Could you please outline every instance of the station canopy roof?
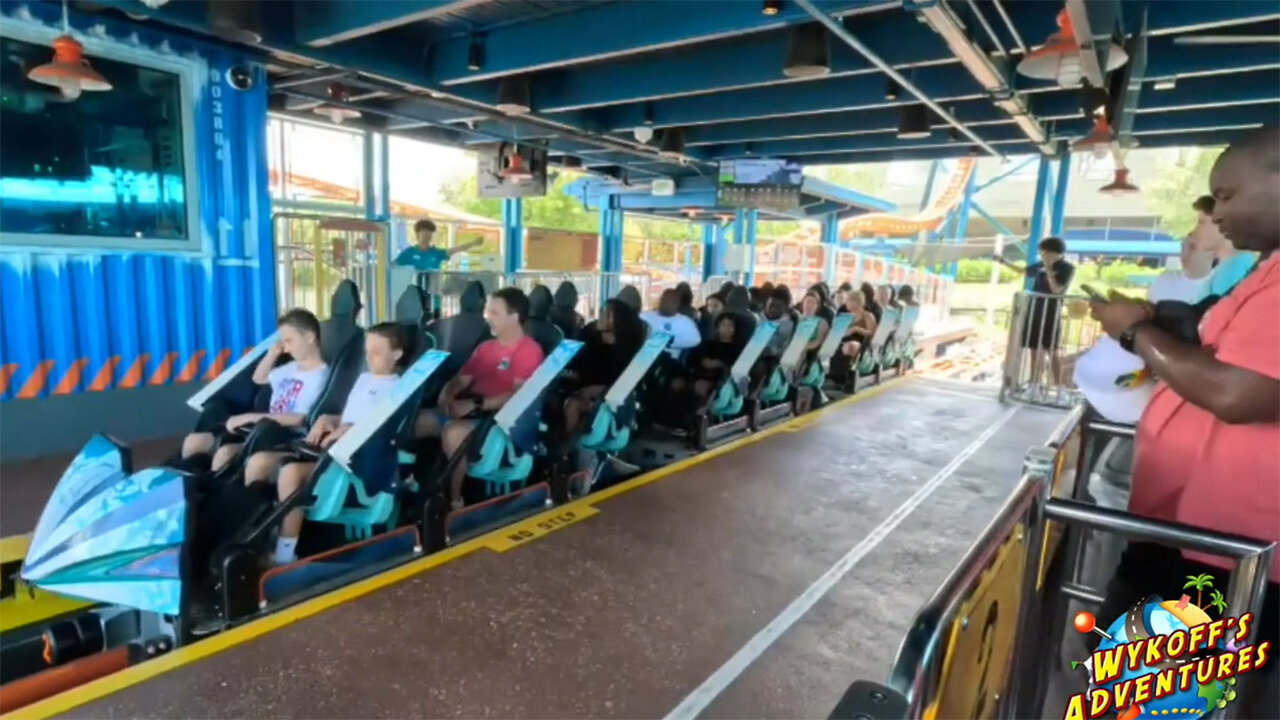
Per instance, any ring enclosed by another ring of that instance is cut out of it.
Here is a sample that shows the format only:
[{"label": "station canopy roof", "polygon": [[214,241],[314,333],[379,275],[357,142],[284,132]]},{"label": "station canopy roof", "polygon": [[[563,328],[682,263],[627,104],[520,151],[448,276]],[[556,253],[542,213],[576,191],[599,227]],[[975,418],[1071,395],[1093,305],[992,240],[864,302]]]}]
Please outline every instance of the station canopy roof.
[{"label": "station canopy roof", "polygon": [[1268,1],[1168,0],[920,0],[913,2],[831,0],[275,0],[268,2],[157,1],[99,0],[75,5],[128,13],[130,22],[167,25],[189,33],[215,35],[259,50],[270,66],[274,110],[314,119],[320,105],[360,111],[347,123],[452,146],[511,141],[546,146],[554,162],[636,184],[655,177],[713,178],[717,160],[773,156],[810,165],[1058,152],[1094,129],[1093,112],[1103,107],[1122,148],[1222,144],[1242,130],[1280,118],[1280,5]]}]

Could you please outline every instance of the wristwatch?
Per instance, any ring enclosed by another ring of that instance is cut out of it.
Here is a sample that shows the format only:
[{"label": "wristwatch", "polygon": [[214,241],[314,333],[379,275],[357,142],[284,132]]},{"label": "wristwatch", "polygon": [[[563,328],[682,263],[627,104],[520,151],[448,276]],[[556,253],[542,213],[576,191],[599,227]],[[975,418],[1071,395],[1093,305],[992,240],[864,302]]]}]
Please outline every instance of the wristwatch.
[{"label": "wristwatch", "polygon": [[1123,331],[1121,333],[1117,339],[1119,344],[1123,350],[1130,353],[1134,353],[1134,344],[1138,331],[1150,325],[1150,321],[1144,320],[1132,324]]}]

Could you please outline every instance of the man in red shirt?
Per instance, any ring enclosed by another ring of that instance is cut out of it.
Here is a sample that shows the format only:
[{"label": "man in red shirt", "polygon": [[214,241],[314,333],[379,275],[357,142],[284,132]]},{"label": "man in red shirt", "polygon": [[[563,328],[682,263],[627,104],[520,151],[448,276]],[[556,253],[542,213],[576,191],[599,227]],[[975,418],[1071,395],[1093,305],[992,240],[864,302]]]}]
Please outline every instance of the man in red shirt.
[{"label": "man in red shirt", "polygon": [[[1210,187],[1215,200],[1213,220],[1237,249],[1259,254],[1253,270],[1209,310],[1199,324],[1200,346],[1189,344],[1153,326],[1151,305],[1135,301],[1093,302],[1093,312],[1107,333],[1143,359],[1160,382],[1138,425],[1129,511],[1150,517],[1273,542],[1280,541],[1280,320],[1280,202],[1280,128],[1264,128],[1242,137],[1221,155],[1210,174]],[[1108,602],[1122,610],[1145,592],[1177,597],[1185,576],[1206,572],[1214,576],[1214,587],[1226,591],[1229,560],[1190,552],[1182,554],[1149,544],[1131,543],[1108,590]],[[1272,555],[1267,595],[1257,631],[1248,639],[1251,645],[1267,640],[1277,645],[1278,588],[1280,553]],[[1269,675],[1269,696],[1258,707],[1269,718],[1279,706],[1274,662],[1261,671]]]},{"label": "man in red shirt", "polygon": [[[478,346],[459,373],[445,385],[439,398],[438,411],[421,414],[416,429],[419,436],[440,437],[444,453],[451,459],[463,446],[477,423],[472,417],[479,411],[494,412],[501,408],[542,363],[544,356],[538,343],[524,334],[523,325],[529,311],[529,299],[519,288],[509,287],[497,291],[489,297],[485,310],[485,318],[494,337]],[[451,498],[454,509],[463,507],[462,487],[468,470],[465,457],[458,465],[451,481]]]}]

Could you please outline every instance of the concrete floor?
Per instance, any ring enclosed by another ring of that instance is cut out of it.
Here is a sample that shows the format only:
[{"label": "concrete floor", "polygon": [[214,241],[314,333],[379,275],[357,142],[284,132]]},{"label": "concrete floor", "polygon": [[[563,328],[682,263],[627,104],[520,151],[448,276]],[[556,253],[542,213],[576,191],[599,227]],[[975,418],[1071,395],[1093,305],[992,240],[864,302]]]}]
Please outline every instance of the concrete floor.
[{"label": "concrete floor", "polygon": [[[985,389],[916,380],[824,415],[802,430],[780,433],[599,504],[600,514],[504,554],[481,551],[72,711],[83,718],[406,717],[636,718],[665,716],[845,556],[878,529],[908,497],[933,480],[938,487],[805,613],[710,697],[700,716],[720,718],[824,718],[854,678],[883,680],[915,611],[945,577],[1017,482],[1024,452],[1047,437],[1061,415],[1029,408],[1010,413]],[[974,441],[1001,420],[1008,420],[979,448]],[[958,465],[950,461],[966,449],[973,454]]]}]

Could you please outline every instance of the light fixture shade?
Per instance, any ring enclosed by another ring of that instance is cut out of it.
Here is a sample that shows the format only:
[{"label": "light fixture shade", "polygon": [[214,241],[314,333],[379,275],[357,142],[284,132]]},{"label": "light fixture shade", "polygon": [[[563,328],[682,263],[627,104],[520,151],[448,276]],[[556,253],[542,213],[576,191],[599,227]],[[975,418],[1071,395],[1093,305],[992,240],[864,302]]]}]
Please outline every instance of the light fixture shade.
[{"label": "light fixture shade", "polygon": [[787,54],[783,72],[788,78],[809,78],[825,76],[830,73],[830,37],[824,25],[815,22],[798,26],[790,32]]},{"label": "light fixture shade", "polygon": [[[314,108],[313,112],[326,118],[335,124],[342,124],[344,121],[361,117],[361,112],[356,109],[328,103],[324,103]],[[337,83],[328,86],[327,93],[330,99],[336,103],[345,103],[349,101],[349,93],[346,87]]]},{"label": "light fixture shade", "polygon": [[681,156],[684,151],[683,128],[670,127],[663,130],[659,150],[659,155],[663,157],[673,158]]},{"label": "light fixture shade", "polygon": [[262,40],[262,27],[259,3],[254,0],[217,0],[208,4],[208,20],[210,28],[217,37],[228,41],[249,44],[259,44]]},{"label": "light fixture shade", "polygon": [[897,82],[892,78],[886,78],[885,99],[889,101],[895,101],[899,98],[900,92],[900,88]]},{"label": "light fixture shade", "polygon": [[769,16],[773,16],[778,14],[780,7],[780,0],[762,0],[762,14]]},{"label": "light fixture shade", "polygon": [[83,91],[109,91],[113,86],[100,74],[91,67],[83,54],[83,46],[70,35],[62,35],[53,40],[54,57],[51,61],[30,70],[26,75],[30,80],[58,88],[67,99],[75,99]]},{"label": "light fixture shade", "polygon": [[931,120],[928,108],[922,104],[904,105],[900,112],[900,120],[897,135],[897,139],[911,140],[928,138],[931,134]]},{"label": "light fixture shade", "polygon": [[[1064,9],[1059,12],[1056,21],[1059,29],[1049,37],[1041,47],[1029,53],[1017,66],[1017,71],[1024,76],[1042,80],[1054,81],[1061,87],[1072,88],[1080,86],[1083,75],[1080,50],[1068,12]],[[1128,59],[1127,51],[1112,41],[1108,51],[1106,73],[1125,65]]]},{"label": "light fixture shade", "polygon": [[1093,152],[1096,157],[1105,157],[1110,150],[1111,144],[1114,138],[1114,133],[1105,116],[1100,114],[1095,116],[1093,129],[1084,137],[1072,144],[1072,150],[1076,152]]},{"label": "light fixture shade", "polygon": [[504,155],[503,159],[504,167],[499,171],[498,175],[508,182],[518,183],[527,182],[533,178],[533,174],[525,165],[523,159],[515,149],[509,153]]},{"label": "light fixture shade", "polygon": [[485,48],[481,39],[477,36],[473,36],[469,44],[467,69],[473,72],[481,70],[484,64],[484,52]]},{"label": "light fixture shade", "polygon": [[520,77],[512,78],[508,77],[501,80],[499,86],[497,108],[502,112],[513,115],[520,115],[529,113],[531,109],[530,87],[527,78]]},{"label": "light fixture shade", "polygon": [[1108,195],[1119,196],[1136,194],[1140,192],[1140,188],[1129,181],[1129,169],[1121,167],[1115,169],[1112,182],[1100,188],[1100,192]]}]

